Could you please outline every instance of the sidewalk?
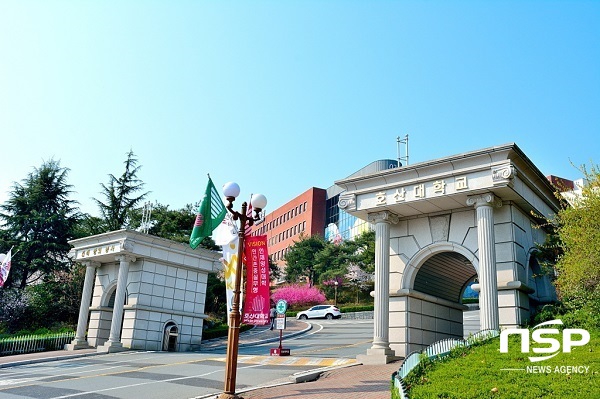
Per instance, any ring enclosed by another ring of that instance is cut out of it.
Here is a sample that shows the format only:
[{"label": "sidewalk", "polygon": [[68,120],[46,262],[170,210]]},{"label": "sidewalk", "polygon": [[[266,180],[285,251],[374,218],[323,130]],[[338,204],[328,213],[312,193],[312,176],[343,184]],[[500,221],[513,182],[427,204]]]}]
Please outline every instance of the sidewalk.
[{"label": "sidewalk", "polygon": [[[392,373],[399,368],[400,362],[383,365],[365,365],[359,364],[337,368],[317,369],[312,372],[304,373],[294,379],[301,381],[309,379],[314,381],[294,383],[292,378],[273,386],[253,389],[246,391],[239,390],[238,394],[245,399],[271,399],[278,398],[334,399],[338,398],[351,399],[387,399],[391,398],[390,387]],[[79,357],[99,355],[94,348],[79,350],[74,352],[64,351],[39,352],[35,353],[0,357],[0,368],[50,361],[61,360]],[[261,327],[256,327],[240,334],[239,343],[240,347],[267,342],[277,342],[279,338],[279,331]],[[312,328],[311,324],[293,319],[288,319],[286,328],[283,332],[284,339],[308,332]],[[202,342],[200,353],[216,350],[226,349],[227,337],[223,337]]]},{"label": "sidewalk", "polygon": [[364,365],[360,364],[324,372],[316,381],[293,384],[282,385],[266,388],[259,388],[254,390],[238,393],[245,399],[289,399],[293,398],[312,399],[391,399],[391,374],[399,369],[400,361],[383,365]]},{"label": "sidewalk", "polygon": [[[314,381],[294,383],[292,378],[285,382],[270,387],[256,388],[247,391],[241,390],[236,393],[245,399],[284,399],[288,398],[327,399],[343,398],[348,399],[390,399],[391,395],[390,386],[392,373],[398,370],[400,361],[384,365],[365,365],[359,364],[336,368],[329,368],[325,371],[302,373]],[[262,327],[258,327],[240,334],[240,346],[249,345],[259,342],[279,341],[279,331],[275,330],[271,331]],[[302,334],[310,330],[312,326],[308,323],[288,318],[284,338]],[[226,344],[226,338],[203,342],[201,351],[224,348]],[[304,380],[303,376],[299,376],[297,380]],[[209,399],[217,396],[204,396]]]},{"label": "sidewalk", "polygon": [[0,357],[0,369],[4,368],[29,364],[76,358],[97,355],[96,348],[91,349],[83,349],[72,352],[64,350],[42,352],[5,356]]}]

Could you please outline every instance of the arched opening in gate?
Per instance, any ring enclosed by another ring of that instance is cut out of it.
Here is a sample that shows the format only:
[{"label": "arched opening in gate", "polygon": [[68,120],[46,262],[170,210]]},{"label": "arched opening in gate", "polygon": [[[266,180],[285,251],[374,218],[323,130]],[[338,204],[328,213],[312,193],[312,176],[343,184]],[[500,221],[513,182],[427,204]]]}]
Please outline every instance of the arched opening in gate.
[{"label": "arched opening in gate", "polygon": [[[447,250],[447,247],[442,249],[438,247],[438,251],[431,255],[435,248],[425,250],[412,260],[417,262],[413,270],[407,278],[405,287],[409,289],[408,299],[406,303],[407,318],[406,333],[407,353],[416,350],[420,350],[437,341],[446,338],[463,338],[465,331],[463,323],[463,313],[467,308],[462,302],[463,295],[468,286],[477,279],[476,267],[467,256],[471,256],[475,259],[470,253],[463,254],[458,251]],[[469,324],[469,329],[479,331],[479,322],[477,318],[475,327]]]},{"label": "arched opening in gate", "polygon": [[171,351],[169,352],[177,351],[178,335],[178,328],[175,322],[168,322],[165,326],[164,330],[163,339],[163,346],[162,344],[163,351]]},{"label": "arched opening in gate", "polygon": [[[110,332],[116,295],[117,286],[116,283],[108,287],[101,301],[100,314],[100,322],[98,330],[97,345],[101,345],[109,339]],[[125,314],[123,313],[121,321],[121,333],[122,335],[123,322]],[[127,305],[128,292],[125,293],[124,305]]]},{"label": "arched opening in gate", "polygon": [[531,315],[535,314],[536,311],[539,306],[545,304],[550,303],[556,300],[556,293],[552,283],[550,275],[542,268],[536,256],[535,252],[532,252],[529,257],[527,273],[527,285],[531,290],[529,293],[529,307]]},{"label": "arched opening in gate", "polygon": [[469,260],[461,254],[456,252],[443,252],[434,255],[425,261],[418,271],[414,282],[413,289],[421,292],[427,294],[453,302],[462,303],[462,295],[468,285],[477,277],[477,273]]}]

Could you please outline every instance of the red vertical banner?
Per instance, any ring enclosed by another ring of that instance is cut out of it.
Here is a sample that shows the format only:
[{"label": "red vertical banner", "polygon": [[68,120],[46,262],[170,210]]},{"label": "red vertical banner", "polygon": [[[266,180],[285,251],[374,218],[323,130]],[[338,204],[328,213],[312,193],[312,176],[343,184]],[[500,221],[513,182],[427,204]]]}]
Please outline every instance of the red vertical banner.
[{"label": "red vertical banner", "polygon": [[246,269],[246,287],[242,323],[253,325],[265,325],[270,324],[270,293],[269,286],[270,282],[267,243],[267,235],[261,236],[246,236],[244,244],[244,250]]}]

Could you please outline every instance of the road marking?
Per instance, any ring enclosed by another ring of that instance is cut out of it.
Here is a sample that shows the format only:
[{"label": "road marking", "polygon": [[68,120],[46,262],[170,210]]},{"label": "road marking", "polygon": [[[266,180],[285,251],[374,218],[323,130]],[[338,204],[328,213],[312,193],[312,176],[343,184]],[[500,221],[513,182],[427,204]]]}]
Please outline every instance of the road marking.
[{"label": "road marking", "polygon": [[[204,377],[208,375],[217,373],[221,373],[224,371],[221,369],[198,375],[190,376],[178,377],[164,380],[144,382],[140,383],[130,384],[119,386],[96,390],[55,397],[49,399],[62,399],[102,392],[120,389],[146,385],[176,381],[188,379]],[[252,366],[238,367],[238,370],[242,369],[258,367],[260,365],[250,365]]]},{"label": "road marking", "polygon": [[[314,358],[306,357],[284,356],[238,356],[238,363],[264,365],[278,365],[296,367],[311,365],[310,366],[326,367],[348,365],[356,364],[358,363],[355,359],[343,358]],[[223,358],[212,359],[215,360],[225,362],[227,358],[223,357]]]},{"label": "road marking", "polygon": [[24,378],[22,379],[10,379],[0,380],[0,386],[5,386],[19,384],[37,380],[35,379],[37,378]]},{"label": "road marking", "polygon": [[[165,364],[155,364],[131,369],[84,376],[73,376],[68,380],[79,380],[102,377],[113,376],[157,368],[166,367],[177,365],[200,363],[208,361],[220,361],[221,358],[207,358],[203,359],[190,360]],[[51,381],[44,381],[42,379],[54,377],[48,374],[48,376],[36,378],[31,378],[19,387],[24,387],[34,385],[34,382],[42,380],[41,383],[49,385],[66,381],[64,379]],[[84,393],[64,396],[65,397],[78,396],[87,393],[101,392],[99,391],[89,391]],[[9,388],[1,387],[0,392]],[[111,368],[104,368],[98,370],[105,370]],[[122,367],[126,367],[124,366],[117,366],[114,368]],[[180,379],[191,378],[189,377],[179,378]],[[167,382],[170,380],[161,380]],[[224,370],[218,370],[215,372],[222,371]],[[207,375],[212,373],[212,372],[205,374]],[[140,386],[144,384],[136,384]],[[250,367],[257,367],[255,366],[247,366]],[[178,380],[176,378],[171,380]],[[58,398],[51,398],[56,399]]]}]

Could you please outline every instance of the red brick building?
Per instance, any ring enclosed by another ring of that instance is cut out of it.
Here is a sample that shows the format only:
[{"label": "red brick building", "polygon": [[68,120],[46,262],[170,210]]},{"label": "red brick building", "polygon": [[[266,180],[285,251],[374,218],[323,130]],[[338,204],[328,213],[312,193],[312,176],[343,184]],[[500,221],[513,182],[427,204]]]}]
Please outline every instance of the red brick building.
[{"label": "red brick building", "polygon": [[311,188],[274,211],[266,215],[262,221],[253,227],[253,235],[266,235],[268,238],[268,249],[271,259],[280,267],[284,267],[286,263],[282,260],[289,249],[303,232],[305,236],[311,236],[317,234],[323,236],[325,228],[326,189],[313,187]]}]

